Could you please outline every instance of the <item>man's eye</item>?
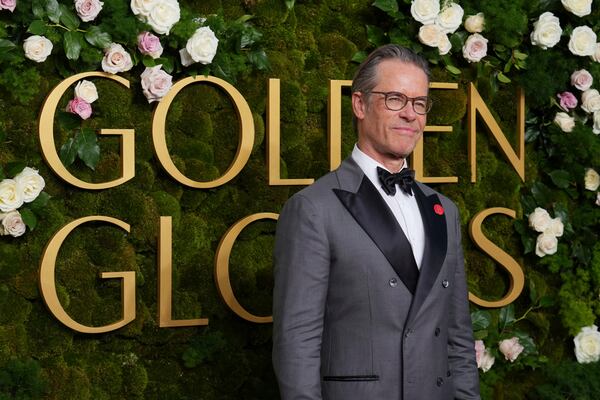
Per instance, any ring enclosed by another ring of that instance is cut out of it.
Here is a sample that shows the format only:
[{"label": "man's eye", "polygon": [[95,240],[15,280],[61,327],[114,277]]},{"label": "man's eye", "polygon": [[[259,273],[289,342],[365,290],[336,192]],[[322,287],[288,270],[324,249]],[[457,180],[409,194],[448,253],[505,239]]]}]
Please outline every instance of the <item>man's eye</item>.
[{"label": "man's eye", "polygon": [[388,99],[388,101],[398,103],[404,102],[403,101],[402,97],[398,96],[389,96]]}]

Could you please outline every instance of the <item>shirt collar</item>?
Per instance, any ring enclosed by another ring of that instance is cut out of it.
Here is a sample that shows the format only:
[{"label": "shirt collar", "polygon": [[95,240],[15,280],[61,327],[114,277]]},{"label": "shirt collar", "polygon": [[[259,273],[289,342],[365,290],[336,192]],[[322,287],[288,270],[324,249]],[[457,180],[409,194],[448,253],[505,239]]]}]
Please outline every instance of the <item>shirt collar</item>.
[{"label": "shirt collar", "polygon": [[[360,150],[356,143],[351,155],[354,160],[369,179],[374,183],[376,187],[379,187],[379,180],[377,172],[377,167],[380,167],[388,171],[388,169],[380,163]],[[405,158],[403,165],[401,169],[407,168],[407,163]]]}]

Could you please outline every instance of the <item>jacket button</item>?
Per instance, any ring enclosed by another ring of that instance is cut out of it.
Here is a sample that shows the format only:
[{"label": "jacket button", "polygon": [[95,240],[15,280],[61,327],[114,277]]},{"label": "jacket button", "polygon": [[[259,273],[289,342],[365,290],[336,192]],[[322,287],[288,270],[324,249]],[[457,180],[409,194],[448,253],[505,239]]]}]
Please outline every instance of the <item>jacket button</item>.
[{"label": "jacket button", "polygon": [[444,280],[442,281],[442,285],[444,288],[448,288],[449,284],[449,281],[448,280]]},{"label": "jacket button", "polygon": [[389,285],[392,287],[396,287],[398,284],[398,282],[396,278],[391,278],[389,281]]},{"label": "jacket button", "polygon": [[436,337],[439,336],[440,332],[440,328],[438,327],[437,326],[434,332],[434,333]]},{"label": "jacket button", "polygon": [[452,376],[452,372],[450,371],[451,370],[447,371],[447,377],[451,377]]},{"label": "jacket button", "polygon": [[437,385],[438,387],[443,385],[444,383],[444,381],[442,377],[438,377],[437,380]]},{"label": "jacket button", "polygon": [[412,330],[411,329],[407,329],[405,333],[405,338],[407,338],[412,334]]}]

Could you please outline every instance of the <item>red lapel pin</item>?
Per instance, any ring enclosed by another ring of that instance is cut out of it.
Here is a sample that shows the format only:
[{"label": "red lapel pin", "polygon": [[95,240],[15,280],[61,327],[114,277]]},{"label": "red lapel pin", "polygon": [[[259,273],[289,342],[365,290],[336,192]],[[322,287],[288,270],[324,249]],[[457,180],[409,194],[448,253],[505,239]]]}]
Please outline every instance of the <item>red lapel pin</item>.
[{"label": "red lapel pin", "polygon": [[438,215],[442,215],[444,214],[444,210],[442,206],[439,204],[435,204],[433,208],[434,208],[434,212]]}]

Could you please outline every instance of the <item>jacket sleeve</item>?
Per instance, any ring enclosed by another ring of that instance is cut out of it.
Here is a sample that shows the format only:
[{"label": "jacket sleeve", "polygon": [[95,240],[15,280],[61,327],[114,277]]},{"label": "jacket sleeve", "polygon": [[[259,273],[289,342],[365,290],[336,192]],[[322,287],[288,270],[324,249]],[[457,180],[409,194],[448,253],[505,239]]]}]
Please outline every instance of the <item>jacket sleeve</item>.
[{"label": "jacket sleeve", "polygon": [[449,365],[453,378],[455,390],[455,399],[470,400],[480,399],[479,388],[479,376],[475,356],[473,333],[468,302],[468,289],[466,283],[466,279],[464,263],[464,257],[461,242],[461,228],[458,213],[455,222],[456,242],[452,245],[456,246],[457,262],[455,273],[455,282],[450,311],[448,345]]},{"label": "jacket sleeve", "polygon": [[274,256],[273,331],[273,363],[279,386],[282,400],[318,400],[322,398],[320,377],[321,357],[321,346],[330,264],[330,254],[324,224],[323,212],[304,196],[297,194],[286,203],[278,220]]}]

